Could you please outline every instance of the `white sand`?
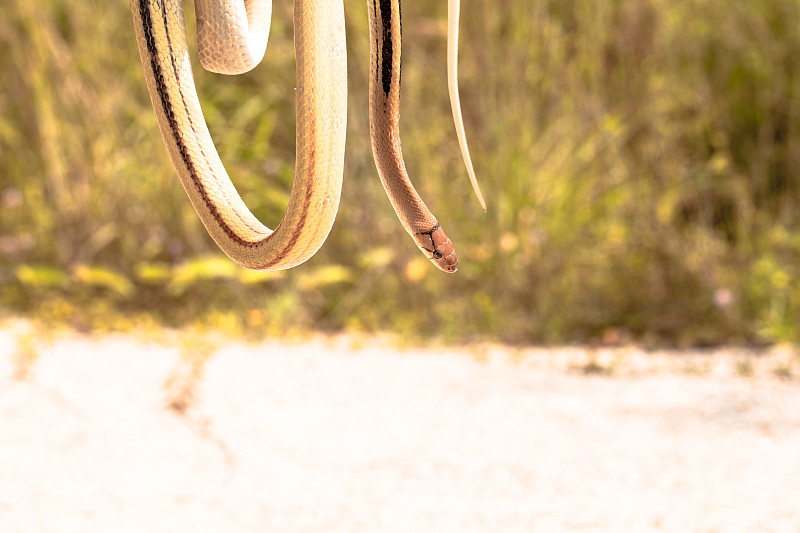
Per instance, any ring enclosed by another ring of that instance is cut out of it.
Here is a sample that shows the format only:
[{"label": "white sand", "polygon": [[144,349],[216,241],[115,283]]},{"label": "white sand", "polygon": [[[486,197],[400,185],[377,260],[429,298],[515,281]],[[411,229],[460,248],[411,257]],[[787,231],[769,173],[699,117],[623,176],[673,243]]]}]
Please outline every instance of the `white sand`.
[{"label": "white sand", "polygon": [[[586,353],[570,350],[509,354],[498,348],[476,358],[465,350],[395,350],[375,341],[354,350],[347,341],[270,342],[254,345],[223,341],[206,366],[195,403],[183,417],[165,409],[167,378],[180,366],[178,345],[147,343],[129,335],[100,338],[61,336],[43,348],[28,381],[14,380],[11,356],[19,335],[11,327],[0,328],[0,533],[255,532],[556,532],[561,531],[800,532],[800,383],[765,377],[742,378],[713,368],[734,368],[744,355],[650,356],[634,351],[604,352],[604,357],[623,357],[622,371],[610,377],[585,376],[566,370]],[[647,369],[678,364],[685,371]],[[692,368],[702,368],[703,377],[689,374]]]}]

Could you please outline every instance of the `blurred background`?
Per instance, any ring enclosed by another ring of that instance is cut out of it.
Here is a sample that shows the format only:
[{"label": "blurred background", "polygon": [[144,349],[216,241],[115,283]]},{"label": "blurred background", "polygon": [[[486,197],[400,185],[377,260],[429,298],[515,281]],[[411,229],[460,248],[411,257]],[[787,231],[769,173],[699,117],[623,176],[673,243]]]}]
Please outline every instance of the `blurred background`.
[{"label": "blurred background", "polygon": [[[459,71],[466,129],[476,170],[490,209],[484,215],[473,195],[461,160],[449,109],[445,73],[446,2],[404,2],[403,147],[411,178],[454,242],[461,258],[457,275],[443,275],[423,258],[396,219],[378,179],[370,150],[367,119],[368,27],[365,1],[346,0],[349,84],[349,116],[344,190],[338,219],[326,244],[312,260],[291,271],[267,274],[240,269],[215,247],[192,209],[169,162],[146,91],[126,1],[97,0],[4,0],[0,9],[0,307],[6,314],[22,314],[83,329],[124,329],[143,324],[207,326],[253,336],[309,331],[391,331],[414,338],[436,336],[451,342],[494,340],[512,343],[553,343],[633,340],[648,345],[696,346],[797,341],[800,336],[800,8],[798,0],[741,1],[681,0],[467,0],[462,7]],[[271,228],[278,223],[287,203],[294,163],[294,65],[290,1],[275,3],[269,48],[262,66],[245,76],[223,77],[194,68],[204,112],[222,158],[248,206]]]}]

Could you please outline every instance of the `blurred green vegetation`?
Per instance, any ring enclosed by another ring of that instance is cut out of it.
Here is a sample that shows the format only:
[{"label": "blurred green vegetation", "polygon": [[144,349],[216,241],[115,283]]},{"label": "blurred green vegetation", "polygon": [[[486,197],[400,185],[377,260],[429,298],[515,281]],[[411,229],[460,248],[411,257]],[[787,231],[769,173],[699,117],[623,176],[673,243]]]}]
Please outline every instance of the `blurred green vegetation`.
[{"label": "blurred green vegetation", "polygon": [[[403,136],[406,161],[417,187],[458,247],[460,272],[445,276],[426,262],[396,220],[377,177],[369,145],[367,117],[368,40],[366,2],[346,0],[349,59],[349,120],[344,192],[337,222],[325,246],[312,260],[292,271],[266,274],[241,269],[224,257],[205,233],[170,166],[146,92],[126,2],[91,0],[5,0],[0,8],[0,308],[86,328],[122,327],[143,321],[171,325],[208,324],[257,335],[308,330],[391,330],[404,335],[553,343],[615,338],[679,345],[796,341],[800,339],[800,7],[798,0],[737,1],[690,0],[462,0],[460,79],[468,140],[490,211],[484,216],[470,190],[451,123],[445,76],[445,2],[404,2]],[[195,70],[206,117],[221,155],[246,202],[272,228],[283,214],[294,171],[294,68],[290,1],[276,2],[266,62],[252,74],[231,78]],[[186,6],[192,36],[191,2]]]}]

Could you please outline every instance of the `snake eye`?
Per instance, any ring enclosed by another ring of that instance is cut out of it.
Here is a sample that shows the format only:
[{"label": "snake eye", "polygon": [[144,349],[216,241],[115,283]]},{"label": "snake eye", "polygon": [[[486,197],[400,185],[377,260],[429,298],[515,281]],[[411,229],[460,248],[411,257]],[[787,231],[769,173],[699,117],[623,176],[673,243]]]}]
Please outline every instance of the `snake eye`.
[{"label": "snake eye", "polygon": [[442,254],[440,251],[437,250],[433,252],[433,258],[437,259],[441,259],[443,255]]}]

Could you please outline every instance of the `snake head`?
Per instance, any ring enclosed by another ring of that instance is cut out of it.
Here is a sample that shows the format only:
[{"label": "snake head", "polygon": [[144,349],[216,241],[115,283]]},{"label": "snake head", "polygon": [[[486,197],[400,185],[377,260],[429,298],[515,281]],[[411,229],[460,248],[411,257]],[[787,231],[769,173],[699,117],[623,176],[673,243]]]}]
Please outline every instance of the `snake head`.
[{"label": "snake head", "polygon": [[444,272],[451,273],[456,272],[458,265],[458,259],[453,244],[444,232],[438,222],[431,231],[413,235],[418,246],[435,265]]}]

